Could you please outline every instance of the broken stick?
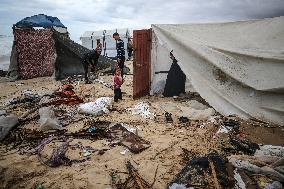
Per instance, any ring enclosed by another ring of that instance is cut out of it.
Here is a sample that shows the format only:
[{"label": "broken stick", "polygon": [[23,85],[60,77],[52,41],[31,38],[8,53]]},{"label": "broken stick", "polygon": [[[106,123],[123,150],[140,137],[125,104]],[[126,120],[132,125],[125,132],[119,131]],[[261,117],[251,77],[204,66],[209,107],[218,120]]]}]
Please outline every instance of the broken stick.
[{"label": "broken stick", "polygon": [[210,167],[211,168],[214,181],[215,187],[217,189],[221,189],[221,188],[218,181],[216,171],[215,172],[215,167],[212,161],[209,161]]}]

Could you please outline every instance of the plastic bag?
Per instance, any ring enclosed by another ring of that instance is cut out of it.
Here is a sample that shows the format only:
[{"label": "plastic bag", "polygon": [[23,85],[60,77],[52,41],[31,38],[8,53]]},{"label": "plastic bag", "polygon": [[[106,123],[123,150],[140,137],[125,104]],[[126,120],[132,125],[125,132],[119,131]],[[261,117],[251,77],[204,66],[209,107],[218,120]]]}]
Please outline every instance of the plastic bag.
[{"label": "plastic bag", "polygon": [[59,123],[58,119],[55,116],[51,106],[47,107],[43,107],[39,109],[40,120],[39,118],[40,129],[43,131],[45,131],[53,129],[62,129],[62,127]]}]

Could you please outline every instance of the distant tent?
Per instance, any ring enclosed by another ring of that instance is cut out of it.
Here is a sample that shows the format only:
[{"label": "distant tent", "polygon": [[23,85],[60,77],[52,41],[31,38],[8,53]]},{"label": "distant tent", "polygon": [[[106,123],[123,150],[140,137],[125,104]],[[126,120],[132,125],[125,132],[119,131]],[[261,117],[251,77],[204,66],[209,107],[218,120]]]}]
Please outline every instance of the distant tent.
[{"label": "distant tent", "polygon": [[[62,79],[71,75],[83,74],[84,72],[81,60],[84,54],[90,51],[90,50],[76,43],[70,39],[66,27],[62,24],[58,18],[40,14],[34,16],[25,18],[13,26],[14,40],[10,61],[10,65],[8,74],[12,80],[19,79],[28,79],[37,77],[50,76],[55,72],[56,79]],[[98,67],[98,69],[104,69],[111,66],[113,67],[117,62],[101,57],[100,56]]]},{"label": "distant tent", "polygon": [[[80,38],[81,41],[83,46],[89,49],[95,49],[96,47],[96,40],[99,39],[103,46],[103,47],[102,55],[109,56],[107,57],[115,58],[116,56],[116,43],[112,36],[115,32],[119,33],[120,37],[124,42],[124,47],[126,51],[127,47],[127,43],[129,38],[132,38],[132,31],[126,28],[124,29],[102,30],[96,31],[86,31]],[[127,58],[128,58],[127,55],[128,56],[126,52],[126,57]]]}]

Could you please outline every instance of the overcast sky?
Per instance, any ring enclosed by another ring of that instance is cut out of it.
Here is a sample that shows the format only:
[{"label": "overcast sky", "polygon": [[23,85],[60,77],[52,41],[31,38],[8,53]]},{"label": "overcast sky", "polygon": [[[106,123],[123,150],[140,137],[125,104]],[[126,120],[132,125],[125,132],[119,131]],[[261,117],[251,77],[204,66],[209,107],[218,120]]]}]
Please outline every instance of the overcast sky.
[{"label": "overcast sky", "polygon": [[41,13],[58,17],[61,21],[68,29],[73,39],[77,41],[84,31],[91,30],[96,30],[122,28],[149,28],[152,23],[181,23],[225,21],[255,19],[279,16],[284,15],[284,0],[170,0],[115,0],[0,0],[0,34],[11,34],[13,24],[25,17]]}]

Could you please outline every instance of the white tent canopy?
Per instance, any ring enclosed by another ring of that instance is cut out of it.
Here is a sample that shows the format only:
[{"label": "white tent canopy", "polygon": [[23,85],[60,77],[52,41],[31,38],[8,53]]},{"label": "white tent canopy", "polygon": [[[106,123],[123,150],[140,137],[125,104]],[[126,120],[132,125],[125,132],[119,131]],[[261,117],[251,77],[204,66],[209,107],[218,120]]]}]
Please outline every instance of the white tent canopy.
[{"label": "white tent canopy", "polygon": [[219,112],[225,115],[236,114],[244,118],[254,117],[260,119],[265,120],[284,125],[284,17],[280,17],[270,19],[224,23],[196,24],[185,24],[171,25],[167,24],[159,25],[152,25],[153,30],[151,66],[152,64],[152,80],[151,93],[161,92],[164,86],[167,75],[159,72],[169,70],[171,63],[169,56],[169,52],[173,50],[180,66],[195,90],[213,107]]},{"label": "white tent canopy", "polygon": [[[129,29],[125,28],[123,29],[104,30],[94,31],[87,31],[80,37],[83,46],[89,49],[95,49],[96,47],[96,39],[100,39],[100,41],[103,45],[103,50],[102,54],[104,54],[104,48],[105,50],[105,55],[109,56],[110,57],[115,57],[116,55],[116,43],[114,39],[113,38],[113,33],[117,32],[118,33],[119,33],[121,39],[124,41],[125,49],[127,49],[127,45],[128,39],[132,37],[132,31]],[[126,54],[126,59],[127,57],[127,52]]]}]

